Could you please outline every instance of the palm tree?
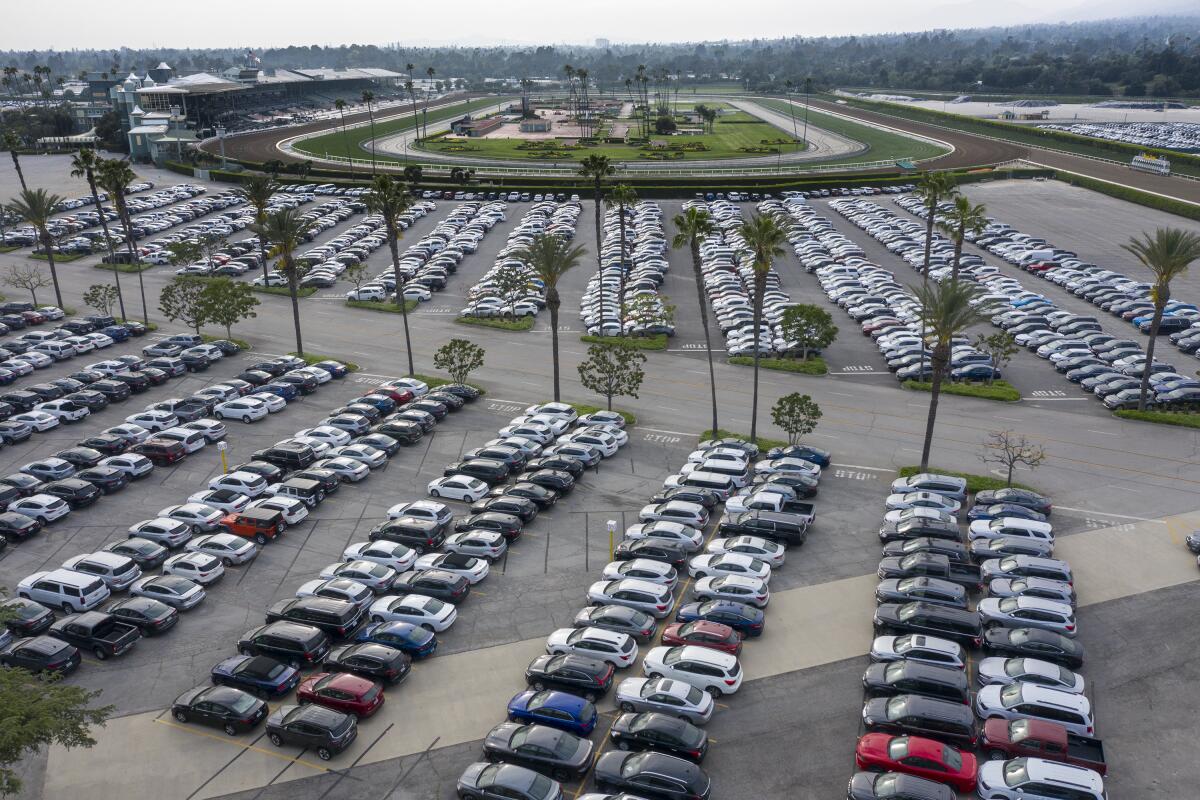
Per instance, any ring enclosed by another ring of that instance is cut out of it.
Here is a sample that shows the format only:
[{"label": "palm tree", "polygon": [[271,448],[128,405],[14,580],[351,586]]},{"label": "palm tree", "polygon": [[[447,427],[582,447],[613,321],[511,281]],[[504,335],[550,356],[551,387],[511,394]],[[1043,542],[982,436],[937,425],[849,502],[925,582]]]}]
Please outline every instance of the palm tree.
[{"label": "palm tree", "polygon": [[345,121],[344,110],[346,106],[346,102],[339,97],[335,102],[335,107],[338,112],[340,117],[343,136],[343,146],[349,159],[348,164],[351,174],[352,180],[354,175],[353,152],[350,147],[348,140],[348,134]]},{"label": "palm tree", "polygon": [[27,190],[28,188],[24,178],[19,158],[18,150],[22,145],[21,140],[16,133],[10,130],[5,130],[3,136],[3,140],[4,148],[8,150],[14,165],[22,190]]},{"label": "palm tree", "polygon": [[[268,213],[268,206],[273,195],[277,192],[279,185],[268,176],[253,176],[248,178],[242,183],[240,190],[246,200],[255,210],[255,225],[260,227],[265,224]],[[259,234],[258,239],[260,257],[262,261],[264,285],[267,285],[268,272],[268,265],[267,242],[263,236]]]},{"label": "palm tree", "polygon": [[760,330],[767,276],[775,258],[784,254],[783,244],[787,239],[787,234],[774,217],[756,214],[741,226],[741,232],[753,254],[754,290],[753,304],[755,339],[753,362],[753,393],[750,438],[756,443],[758,402],[760,347],[762,336]]},{"label": "palm tree", "polygon": [[396,299],[403,321],[408,363],[408,374],[412,376],[415,372],[406,303],[403,292],[405,282],[401,272],[398,245],[401,234],[400,216],[412,206],[412,196],[409,186],[403,181],[394,180],[387,174],[379,176],[373,181],[371,191],[365,198],[368,212],[381,215],[384,220],[387,240],[391,255],[396,287],[395,291]]},{"label": "palm tree", "polygon": [[943,232],[952,237],[954,244],[954,256],[952,266],[951,279],[958,279],[963,242],[968,233],[978,235],[985,229],[988,222],[985,205],[973,205],[967,197],[958,194],[954,199],[953,209],[943,218],[939,225]]},{"label": "palm tree", "polygon": [[[917,180],[914,194],[924,203],[927,213],[922,272],[922,287],[927,286],[937,205],[943,200],[953,198],[957,194],[956,181],[950,172],[932,172],[926,171]],[[922,342],[920,374],[924,374],[925,360],[925,328],[922,320],[921,338]]]},{"label": "palm tree", "polygon": [[[592,179],[594,192],[594,215],[596,256],[598,268],[602,279],[603,266],[601,250],[601,203],[602,183],[604,178],[613,174],[615,170],[607,156],[599,155],[590,155],[581,160],[579,175],[583,177]],[[604,314],[605,308],[603,282],[601,279],[599,294],[599,304],[600,328],[599,335],[603,336]]]},{"label": "palm tree", "polygon": [[408,77],[404,85],[409,93],[412,111],[414,132],[418,139],[422,137],[417,112],[415,93],[415,85],[413,81],[413,71],[416,66],[412,63],[406,63],[405,67]]},{"label": "palm tree", "polygon": [[697,208],[689,208],[686,212],[675,216],[673,220],[677,232],[672,241],[672,248],[677,249],[686,245],[690,249],[694,274],[709,370],[712,407],[712,429],[714,438],[718,429],[718,409],[713,358],[707,313],[707,304],[701,267],[700,242],[716,231],[708,211]]},{"label": "palm tree", "polygon": [[261,225],[256,224],[254,228],[259,237],[272,243],[271,255],[278,259],[278,266],[287,278],[292,307],[297,356],[303,357],[303,351],[298,298],[299,267],[294,258],[295,252],[304,241],[310,223],[302,218],[300,210],[290,208],[283,208],[268,215]]},{"label": "palm tree", "polygon": [[558,323],[561,300],[556,284],[567,271],[578,265],[586,249],[581,246],[570,247],[564,239],[552,234],[538,234],[531,243],[517,254],[533,271],[544,284],[546,295],[546,305],[550,312],[553,374],[553,393],[555,402],[560,401],[560,371]]},{"label": "palm tree", "polygon": [[[128,186],[135,180],[135,176],[128,162],[120,159],[101,159],[96,169],[98,184],[106,190],[115,207],[122,227],[131,264],[136,265],[138,261],[126,198]],[[148,325],[148,309],[142,272],[139,268],[137,272],[143,315],[143,323]],[[119,266],[114,263],[114,270]]]},{"label": "palm tree", "polygon": [[1138,410],[1145,410],[1156,340],[1166,304],[1170,301],[1170,285],[1172,280],[1185,274],[1190,263],[1200,258],[1200,234],[1175,228],[1161,228],[1156,230],[1153,236],[1143,233],[1141,238],[1133,238],[1121,247],[1131,254],[1154,275],[1154,283],[1149,293],[1154,305],[1154,310],[1146,353],[1146,362],[1141,379]]},{"label": "palm tree", "polygon": [[369,90],[364,90],[362,94],[362,100],[367,106],[369,116],[371,136],[371,142],[370,146],[371,154],[372,176],[376,174],[375,139],[375,134],[372,103],[375,95]]},{"label": "palm tree", "polygon": [[[428,89],[427,87],[426,102],[426,113],[424,116],[424,123],[423,138],[428,138],[427,121],[427,112],[429,105],[429,100]],[[427,68],[426,73],[432,87],[433,78],[437,71],[431,66]]]},{"label": "palm tree", "polygon": [[619,238],[621,258],[621,268],[619,284],[618,309],[620,309],[624,300],[626,273],[626,209],[636,204],[638,200],[637,192],[630,186],[626,184],[617,184],[609,194],[608,201],[609,205],[617,207],[619,215]]},{"label": "palm tree", "polygon": [[122,320],[127,318],[119,276],[120,272],[116,268],[115,250],[109,230],[106,215],[101,205],[97,185],[96,170],[100,162],[93,148],[82,148],[73,156],[71,175],[76,178],[82,177],[87,181],[100,222],[110,260],[114,267],[113,272]]},{"label": "palm tree", "polygon": [[810,101],[809,97],[811,93],[813,81],[811,77],[807,77],[804,82],[805,88],[804,130],[802,139],[806,142],[807,138],[808,116],[809,105]]},{"label": "palm tree", "polygon": [[796,129],[797,125],[795,115],[795,106],[791,99],[794,86],[792,79],[787,79],[785,82],[785,95],[787,99],[787,103],[791,117],[793,128],[793,136],[796,137],[798,133]]},{"label": "palm tree", "polygon": [[928,468],[933,434],[941,388],[950,357],[952,339],[969,327],[984,321],[988,309],[971,305],[983,290],[976,284],[953,278],[945,283],[924,285],[917,292],[922,322],[927,327],[934,339],[932,359],[931,393],[920,470],[924,473]]},{"label": "palm tree", "polygon": [[9,209],[21,219],[35,228],[38,232],[50,269],[55,292],[57,305],[61,308],[63,304],[53,252],[53,240],[48,229],[48,222],[63,199],[60,195],[50,193],[43,189],[24,189],[9,203]]}]

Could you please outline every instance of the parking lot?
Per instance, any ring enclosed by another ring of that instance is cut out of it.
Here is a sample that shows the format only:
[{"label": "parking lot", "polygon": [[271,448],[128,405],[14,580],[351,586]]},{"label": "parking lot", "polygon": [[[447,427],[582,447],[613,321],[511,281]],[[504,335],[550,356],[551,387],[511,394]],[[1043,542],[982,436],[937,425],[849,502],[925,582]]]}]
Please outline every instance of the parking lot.
[{"label": "parking lot", "polygon": [[[490,266],[527,206],[511,203],[507,215],[462,262],[446,288],[410,315],[418,371],[432,372],[431,352],[454,335],[487,347],[487,365],[472,377],[489,391],[363,482],[346,486],[247,567],[236,567],[166,638],[145,641],[117,661],[85,663],[70,680],[97,690],[118,709],[92,751],[52,752],[29,766],[30,796],[59,797],[86,785],[97,795],[266,798],[450,798],[459,772],[480,755],[480,738],[503,717],[503,704],[523,686],[522,671],[553,629],[568,624],[608,556],[608,519],[623,527],[687,456],[707,421],[707,377],[689,255],[673,251],[662,291],[677,307],[677,334],[666,353],[651,353],[641,397],[616,402],[639,416],[628,446],[583,477],[577,490],[537,521],[468,601],[431,662],[418,664],[348,753],[327,764],[296,748],[277,749],[256,734],[234,738],[173,722],[165,712],[177,694],[205,680],[212,663],[234,652],[237,636],[260,623],[269,603],[288,596],[382,520],[388,506],[425,497],[425,484],[464,451],[481,444],[527,405],[547,399],[548,317],[527,334],[466,328],[450,321],[466,302],[463,294]],[[1192,728],[1195,637],[1186,615],[1197,599],[1196,567],[1179,540],[1193,525],[1197,459],[1196,434],[1114,420],[1093,403],[1068,400],[1080,392],[1040,360],[1022,351],[1006,373],[1026,399],[1011,405],[944,397],[934,453],[938,465],[980,473],[979,445],[989,429],[1013,428],[1045,443],[1050,458],[1040,470],[1020,476],[1055,496],[1055,534],[1079,576],[1081,636],[1111,769],[1110,797],[1133,796],[1150,785],[1166,796],[1187,797],[1195,772],[1178,739]],[[899,389],[872,344],[834,307],[841,336],[826,352],[832,374],[815,378],[763,371],[760,429],[778,438],[765,410],[783,393],[807,391],[826,412],[811,442],[835,452],[821,485],[813,534],[773,579],[768,633],[745,649],[745,687],[721,706],[707,729],[714,744],[705,764],[719,797],[834,797],[845,790],[859,718],[882,500],[896,467],[917,462],[927,397]],[[349,399],[405,371],[399,315],[343,309],[341,299],[351,285],[343,281],[302,301],[306,349],[356,361],[363,368],[256,424],[229,423],[230,464],[317,421]],[[10,547],[0,560],[0,586],[121,537],[128,526],[197,491],[221,466],[211,447],[67,518],[31,541]],[[1067,205],[1049,230],[1031,197],[1051,208],[1066,186],[1022,183],[974,186],[968,191],[995,216],[1101,264],[1128,235],[1170,219],[1089,194]],[[88,419],[0,451],[0,475],[73,443],[151,402],[188,393],[243,370],[245,355],[154,389]],[[595,403],[577,382],[579,300],[596,267],[590,255],[561,282],[564,398]],[[253,359],[292,350],[287,298],[264,296],[258,317],[234,330],[256,347]],[[749,431],[749,369],[720,363],[717,370],[724,428]],[[920,276],[818,200],[817,208],[879,264],[910,284]],[[794,301],[827,303],[815,279],[789,253],[775,266]],[[67,302],[76,306],[86,285],[108,277],[83,259],[60,266]],[[1092,307],[1051,285],[990,260],[1065,306]],[[456,204],[439,200],[438,208],[405,233],[406,242],[421,238]],[[585,200],[574,243],[591,246],[591,205]],[[158,266],[143,274],[152,299],[174,270]],[[680,201],[660,201],[668,240]],[[69,362],[35,374],[42,381],[80,368]],[[389,264],[383,247],[369,261],[372,273]],[[1191,277],[1176,294],[1200,297]],[[134,341],[107,352],[135,352],[143,342]],[[27,158],[31,184],[40,161]]]}]

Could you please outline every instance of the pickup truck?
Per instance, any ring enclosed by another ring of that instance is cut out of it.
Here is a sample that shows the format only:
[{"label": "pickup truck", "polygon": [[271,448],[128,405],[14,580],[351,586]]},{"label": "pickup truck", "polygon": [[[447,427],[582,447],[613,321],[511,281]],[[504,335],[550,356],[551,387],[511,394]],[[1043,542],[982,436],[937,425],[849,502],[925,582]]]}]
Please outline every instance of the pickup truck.
[{"label": "pickup truck", "polygon": [[97,659],[103,660],[113,656],[119,656],[130,650],[141,636],[141,632],[136,626],[120,621],[114,616],[106,613],[93,611],[64,616],[51,626],[47,634],[72,644],[84,651],[93,653]]},{"label": "pickup truck", "polygon": [[769,491],[759,491],[752,494],[744,495],[736,495],[728,499],[725,504],[725,513],[732,514],[755,510],[796,514],[807,517],[810,524],[814,516],[814,504],[790,498],[783,494]]},{"label": "pickup truck", "polygon": [[1107,770],[1102,740],[1069,733],[1063,726],[1050,722],[1026,719],[1007,720],[1001,719],[990,719],[984,725],[980,748],[991,759],[1005,759],[1027,757],[1044,758],[1094,770],[1104,776]]},{"label": "pickup truck", "polygon": [[899,557],[884,557],[879,563],[877,574],[880,579],[899,579],[922,576],[946,580],[973,589],[982,589],[981,568],[977,565],[952,562],[944,555],[921,552]]}]

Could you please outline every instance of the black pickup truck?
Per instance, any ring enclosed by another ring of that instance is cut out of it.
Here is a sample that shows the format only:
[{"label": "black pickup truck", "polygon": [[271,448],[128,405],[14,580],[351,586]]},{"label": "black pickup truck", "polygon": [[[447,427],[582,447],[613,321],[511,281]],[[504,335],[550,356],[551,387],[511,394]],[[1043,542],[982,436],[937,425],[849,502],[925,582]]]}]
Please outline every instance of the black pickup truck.
[{"label": "black pickup truck", "polygon": [[899,579],[922,576],[942,579],[964,586],[969,589],[978,589],[983,586],[979,565],[957,563],[952,561],[944,555],[925,552],[918,552],[900,557],[885,557],[880,561],[877,573],[881,579]]},{"label": "black pickup truck", "polygon": [[74,645],[84,651],[93,653],[97,659],[103,660],[113,656],[119,656],[130,650],[141,636],[140,630],[136,626],[121,621],[112,615],[106,613],[93,611],[65,616],[54,623],[46,633]]}]

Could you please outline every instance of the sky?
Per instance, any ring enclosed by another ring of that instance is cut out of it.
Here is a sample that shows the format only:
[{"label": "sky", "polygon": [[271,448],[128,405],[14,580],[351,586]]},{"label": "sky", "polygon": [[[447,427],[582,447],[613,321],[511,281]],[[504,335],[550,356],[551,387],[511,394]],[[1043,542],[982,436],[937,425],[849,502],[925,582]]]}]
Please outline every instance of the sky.
[{"label": "sky", "polygon": [[[860,34],[1078,20],[1160,12],[1195,12],[1194,0],[1145,0],[1135,6],[1113,0],[855,0],[848,2],[781,0],[581,0],[560,3],[549,0],[457,0],[445,3],[416,0],[352,0],[344,5],[323,0],[208,0],[171,5],[144,3],[127,9],[89,0],[54,0],[50,9],[37,3],[14,3],[5,10],[0,31],[0,50],[183,47],[268,47],[301,44],[335,45],[342,44],[460,45],[593,44],[598,37],[617,42],[667,42]],[[183,24],[176,24],[175,10],[184,14]]]}]

